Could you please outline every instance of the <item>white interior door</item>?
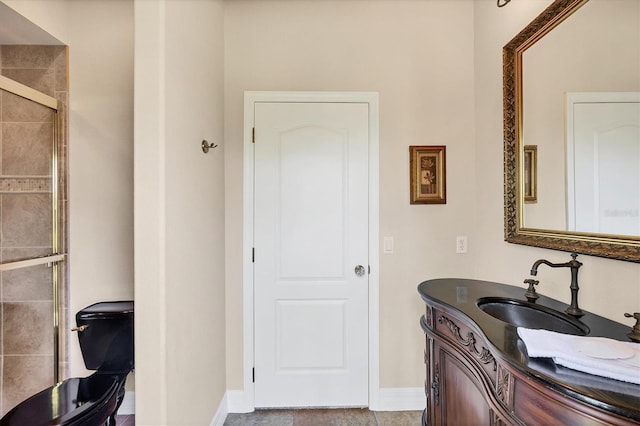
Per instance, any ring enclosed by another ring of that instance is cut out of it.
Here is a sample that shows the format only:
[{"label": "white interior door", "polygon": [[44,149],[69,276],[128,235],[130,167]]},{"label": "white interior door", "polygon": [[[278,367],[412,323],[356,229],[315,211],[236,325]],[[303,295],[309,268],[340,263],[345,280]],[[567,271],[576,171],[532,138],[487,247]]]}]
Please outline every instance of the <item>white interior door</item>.
[{"label": "white interior door", "polygon": [[364,103],[321,103],[264,102],[255,104],[254,263],[255,407],[346,406],[368,406],[368,105]]},{"label": "white interior door", "polygon": [[640,93],[635,92],[603,93],[573,93],[568,96],[568,128],[567,132],[568,162],[568,222],[570,230],[611,234],[632,235],[640,235]]}]

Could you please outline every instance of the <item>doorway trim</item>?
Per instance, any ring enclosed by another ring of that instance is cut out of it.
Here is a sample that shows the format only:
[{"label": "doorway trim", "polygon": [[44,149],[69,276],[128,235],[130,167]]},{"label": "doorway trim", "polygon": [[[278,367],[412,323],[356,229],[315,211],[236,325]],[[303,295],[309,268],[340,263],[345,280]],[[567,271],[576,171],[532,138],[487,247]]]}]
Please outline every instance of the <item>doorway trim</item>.
[{"label": "doorway trim", "polygon": [[369,359],[369,408],[373,410],[379,407],[379,364],[379,271],[379,128],[378,92],[293,92],[271,91],[246,91],[244,95],[243,164],[243,322],[243,390],[241,400],[235,400],[229,412],[249,412],[255,409],[253,374],[254,358],[254,276],[252,256],[254,229],[254,172],[254,155],[252,139],[254,116],[254,103],[259,102],[366,103],[369,108],[369,197],[368,205],[369,217],[369,264],[370,268],[369,283],[368,317],[369,327],[368,339]]}]

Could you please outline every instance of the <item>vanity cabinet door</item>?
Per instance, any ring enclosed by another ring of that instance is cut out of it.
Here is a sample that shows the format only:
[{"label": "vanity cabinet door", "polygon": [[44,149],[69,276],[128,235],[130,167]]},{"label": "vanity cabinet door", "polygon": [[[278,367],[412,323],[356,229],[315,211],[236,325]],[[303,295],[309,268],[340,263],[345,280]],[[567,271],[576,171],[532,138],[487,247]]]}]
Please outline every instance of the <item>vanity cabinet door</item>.
[{"label": "vanity cabinet door", "polygon": [[493,412],[487,401],[487,396],[483,384],[456,351],[448,345],[435,340],[433,346],[433,376],[431,402],[434,406],[433,415],[433,425],[494,425]]}]

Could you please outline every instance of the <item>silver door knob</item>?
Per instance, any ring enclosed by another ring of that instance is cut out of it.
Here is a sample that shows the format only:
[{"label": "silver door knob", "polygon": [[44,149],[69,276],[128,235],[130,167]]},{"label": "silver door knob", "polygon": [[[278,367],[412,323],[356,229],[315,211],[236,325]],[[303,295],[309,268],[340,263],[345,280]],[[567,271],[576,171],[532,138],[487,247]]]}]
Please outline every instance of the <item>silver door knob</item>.
[{"label": "silver door knob", "polygon": [[354,270],[356,275],[359,277],[361,277],[365,275],[366,271],[365,267],[361,265],[357,265]]}]

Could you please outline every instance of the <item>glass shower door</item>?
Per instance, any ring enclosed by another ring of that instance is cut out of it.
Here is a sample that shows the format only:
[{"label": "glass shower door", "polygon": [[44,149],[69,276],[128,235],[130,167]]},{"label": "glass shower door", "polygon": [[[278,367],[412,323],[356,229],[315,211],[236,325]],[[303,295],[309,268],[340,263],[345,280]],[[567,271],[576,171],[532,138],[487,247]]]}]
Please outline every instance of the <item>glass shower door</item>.
[{"label": "glass shower door", "polygon": [[2,364],[0,396],[2,414],[29,396],[55,383],[58,379],[60,344],[59,329],[61,306],[60,282],[64,255],[60,253],[61,246],[59,209],[58,118],[56,100],[4,77],[0,76],[0,233],[0,318],[1,334],[0,357]]}]

